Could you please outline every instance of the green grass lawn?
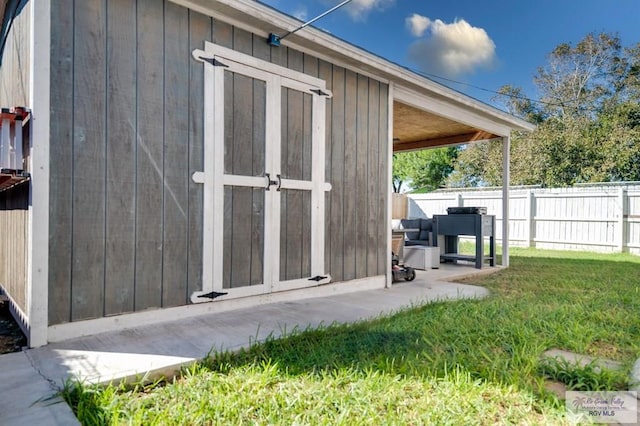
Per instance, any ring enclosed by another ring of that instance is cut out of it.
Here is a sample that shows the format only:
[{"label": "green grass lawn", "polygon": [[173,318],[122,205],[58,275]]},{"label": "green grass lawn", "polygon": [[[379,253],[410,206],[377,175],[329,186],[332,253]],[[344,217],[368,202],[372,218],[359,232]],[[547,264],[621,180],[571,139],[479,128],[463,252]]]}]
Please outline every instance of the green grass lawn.
[{"label": "green grass lawn", "polygon": [[[486,299],[428,304],[374,320],[350,325],[332,325],[320,329],[294,332],[282,339],[273,339],[236,354],[218,353],[169,383],[143,387],[98,387],[69,385],[64,393],[83,424],[400,424],[565,424],[564,404],[544,389],[545,367],[540,361],[540,353],[553,347],[621,361],[628,369],[640,353],[640,258],[628,255],[603,255],[588,253],[512,249],[511,268],[488,276],[474,278],[466,283],[486,286],[493,293]],[[583,389],[626,389],[624,375],[574,371]]]}]

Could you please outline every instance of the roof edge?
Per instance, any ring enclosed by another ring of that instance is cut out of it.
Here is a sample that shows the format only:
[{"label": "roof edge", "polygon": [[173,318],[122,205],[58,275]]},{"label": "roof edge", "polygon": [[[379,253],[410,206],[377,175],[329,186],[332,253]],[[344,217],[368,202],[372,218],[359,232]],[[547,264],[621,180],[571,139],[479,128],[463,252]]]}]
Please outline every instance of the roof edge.
[{"label": "roof edge", "polygon": [[[330,57],[352,65],[358,64],[370,73],[374,71],[383,74],[378,76],[394,83],[399,86],[409,88],[450,100],[463,107],[477,110],[498,120],[514,130],[532,132],[538,127],[529,122],[427,78],[402,66],[312,26],[306,26],[303,31],[296,32],[281,43],[285,46],[311,48],[324,52]],[[238,23],[237,19],[224,13],[234,10],[243,15],[246,29],[259,30],[274,32],[278,30],[290,31],[300,26],[301,21],[256,0],[169,0],[175,3],[207,15],[224,20],[230,19]],[[254,27],[249,23],[260,21],[267,25]]]}]

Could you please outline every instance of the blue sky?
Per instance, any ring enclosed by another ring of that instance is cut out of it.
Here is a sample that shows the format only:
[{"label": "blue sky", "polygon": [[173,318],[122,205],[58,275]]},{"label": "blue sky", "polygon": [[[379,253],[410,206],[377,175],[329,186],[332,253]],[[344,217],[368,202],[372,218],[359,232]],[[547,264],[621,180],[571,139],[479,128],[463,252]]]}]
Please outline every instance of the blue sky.
[{"label": "blue sky", "polygon": [[[522,87],[526,95],[534,99],[539,98],[532,81],[537,68],[546,64],[546,55],[559,44],[566,42],[575,44],[590,32],[618,33],[624,46],[640,43],[640,0],[450,0],[446,1],[410,0],[353,0],[347,5],[313,24],[344,40],[408,68],[444,77],[493,91],[506,84]],[[290,15],[303,19],[312,19],[340,2],[336,0],[261,0],[262,2]],[[480,100],[491,103],[492,94],[469,86],[433,79]]]}]

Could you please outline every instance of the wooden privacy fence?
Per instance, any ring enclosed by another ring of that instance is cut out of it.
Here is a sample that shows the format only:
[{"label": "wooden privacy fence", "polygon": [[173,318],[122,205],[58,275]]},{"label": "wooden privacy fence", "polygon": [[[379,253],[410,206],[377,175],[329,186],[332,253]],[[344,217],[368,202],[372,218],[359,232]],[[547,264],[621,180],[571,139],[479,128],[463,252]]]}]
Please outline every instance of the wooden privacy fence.
[{"label": "wooden privacy fence", "polygon": [[[514,246],[609,252],[629,252],[640,255],[640,183],[600,185],[548,189],[538,188],[515,188],[510,190],[509,203],[509,242]],[[408,198],[408,217],[431,217],[435,214],[446,214],[446,208],[453,206],[486,206],[489,214],[496,215],[497,240],[502,241],[502,193],[500,187],[491,189],[460,191],[442,190],[426,194],[410,194]]]}]

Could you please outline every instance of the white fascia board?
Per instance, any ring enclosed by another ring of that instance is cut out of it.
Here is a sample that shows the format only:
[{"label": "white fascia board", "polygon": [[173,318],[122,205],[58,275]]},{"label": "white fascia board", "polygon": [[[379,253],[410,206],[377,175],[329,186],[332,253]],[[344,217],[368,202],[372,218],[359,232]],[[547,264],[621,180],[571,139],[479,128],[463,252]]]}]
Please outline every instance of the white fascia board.
[{"label": "white fascia board", "polygon": [[[496,120],[513,130],[534,131],[536,126],[484,103],[435,82],[387,60],[357,47],[321,30],[309,26],[282,41],[282,44],[314,55],[320,58],[384,82],[395,82],[397,86],[411,88],[424,96],[434,95],[471,110],[479,111],[489,119]],[[302,25],[300,21],[254,0],[169,0],[175,3],[258,34],[266,36],[270,30],[277,33],[280,28],[283,34]],[[501,132],[503,136],[509,133]]]}]

